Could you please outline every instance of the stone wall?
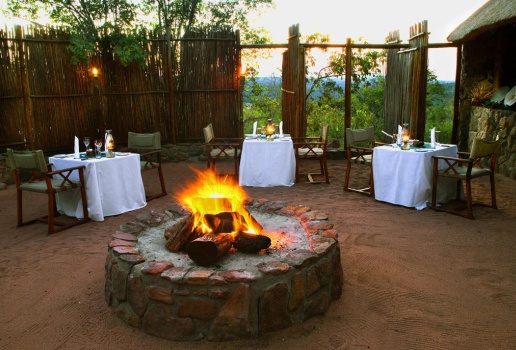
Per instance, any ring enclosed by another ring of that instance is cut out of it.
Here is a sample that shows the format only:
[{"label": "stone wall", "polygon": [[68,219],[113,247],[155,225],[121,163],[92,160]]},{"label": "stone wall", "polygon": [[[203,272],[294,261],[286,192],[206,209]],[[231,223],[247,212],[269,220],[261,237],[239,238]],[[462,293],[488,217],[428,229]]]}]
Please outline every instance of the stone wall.
[{"label": "stone wall", "polygon": [[474,106],[471,109],[471,115],[469,123],[468,149],[470,149],[474,137],[479,137],[484,139],[493,140],[498,136],[501,141],[497,160],[498,164],[498,172],[512,179],[516,179],[516,127],[515,123],[516,117],[516,111],[500,110]]},{"label": "stone wall", "polygon": [[[341,298],[344,279],[337,233],[324,213],[302,206],[288,205],[284,202],[277,202],[261,199],[248,202],[247,209],[297,219],[301,223],[308,242],[308,248],[275,247],[264,254],[268,256],[255,261],[262,261],[256,265],[243,253],[239,253],[240,268],[226,269],[223,261],[207,268],[190,263],[186,252],[172,253],[160,260],[152,258],[147,261],[138,237],[151,228],[158,229],[164,247],[166,241],[163,237],[166,226],[176,224],[178,219],[188,214],[180,207],[173,205],[161,210],[155,210],[139,214],[136,221],[125,223],[114,233],[109,244],[105,267],[106,274],[105,297],[107,304],[115,310],[115,314],[127,324],[155,336],[176,341],[186,341],[206,339],[210,341],[225,341],[243,338],[253,338],[265,333],[280,330],[326,312],[332,300]],[[277,251],[284,251],[283,255]]]},{"label": "stone wall", "polygon": [[[470,151],[472,139],[478,132],[481,138],[495,139],[498,134],[501,140],[501,146],[498,158],[498,172],[512,179],[516,179],[516,139],[515,120],[516,110],[498,110],[475,106],[472,102],[472,89],[482,83],[491,84],[494,90],[502,86],[512,87],[515,83],[513,70],[505,67],[505,74],[501,74],[493,52],[499,49],[497,45],[499,37],[496,31],[488,31],[474,40],[464,43],[462,51],[462,64],[459,103],[459,109],[457,143],[460,151]],[[512,38],[512,31],[505,36]]]}]

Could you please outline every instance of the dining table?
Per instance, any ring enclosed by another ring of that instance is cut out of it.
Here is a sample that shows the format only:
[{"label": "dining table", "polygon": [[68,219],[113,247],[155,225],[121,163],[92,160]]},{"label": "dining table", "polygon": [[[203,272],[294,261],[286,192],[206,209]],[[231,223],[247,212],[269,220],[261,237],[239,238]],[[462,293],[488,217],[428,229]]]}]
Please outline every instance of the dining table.
[{"label": "dining table", "polygon": [[[373,168],[374,190],[375,199],[381,201],[422,210],[431,202],[432,192],[433,164],[432,156],[440,156],[457,157],[457,146],[444,144],[433,147],[428,144],[421,148],[410,146],[410,150],[403,150],[398,146],[389,144],[373,148]],[[440,178],[437,194],[437,203],[445,203],[456,196],[456,182],[452,179]],[[444,161],[439,161],[439,170],[446,166]]]},{"label": "dining table", "polygon": [[[84,153],[77,158],[73,155],[56,155],[48,158],[55,169],[61,169],[81,165],[85,165],[84,175],[85,179],[86,194],[88,203],[89,219],[96,221],[103,221],[105,217],[117,215],[147,206],[140,166],[140,154],[116,152],[114,158],[106,158],[104,154],[101,158],[87,157]],[[72,217],[82,218],[82,200],[79,191],[67,191],[58,194],[56,201],[58,211]],[[79,177],[76,170],[70,177],[75,180]]]},{"label": "dining table", "polygon": [[246,137],[243,143],[239,169],[239,186],[262,187],[287,186],[293,186],[295,182],[295,168],[296,162],[292,138],[286,134],[281,137],[278,136],[268,139],[250,135]]}]

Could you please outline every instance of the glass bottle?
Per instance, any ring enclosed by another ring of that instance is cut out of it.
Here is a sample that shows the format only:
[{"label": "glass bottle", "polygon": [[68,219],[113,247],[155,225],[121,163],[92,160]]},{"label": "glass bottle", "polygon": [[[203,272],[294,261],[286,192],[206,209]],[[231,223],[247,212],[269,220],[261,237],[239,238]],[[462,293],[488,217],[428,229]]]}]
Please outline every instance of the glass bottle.
[{"label": "glass bottle", "polygon": [[270,138],[274,135],[275,129],[275,127],[273,123],[271,118],[269,118],[267,122],[266,129],[266,135],[269,139]]},{"label": "glass bottle", "polygon": [[408,123],[404,123],[403,125],[402,123],[402,142],[403,140],[402,149],[405,150],[409,150],[410,148],[409,140],[410,138],[410,130],[409,125]]},{"label": "glass bottle", "polygon": [[106,158],[113,158],[115,157],[114,148],[115,145],[113,136],[112,135],[112,130],[106,130],[105,137],[105,146]]}]

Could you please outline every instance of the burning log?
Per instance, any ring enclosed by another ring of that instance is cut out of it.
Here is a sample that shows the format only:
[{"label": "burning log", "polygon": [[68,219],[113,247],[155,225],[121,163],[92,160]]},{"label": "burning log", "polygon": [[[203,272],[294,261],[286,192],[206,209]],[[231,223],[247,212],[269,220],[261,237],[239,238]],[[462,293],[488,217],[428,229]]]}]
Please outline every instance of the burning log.
[{"label": "burning log", "polygon": [[208,234],[194,240],[188,245],[187,249],[188,257],[200,265],[204,266],[208,266],[216,262],[218,258],[227,253],[230,249],[232,245],[232,238],[230,234]]},{"label": "burning log", "polygon": [[234,248],[242,252],[249,253],[256,253],[261,250],[268,248],[271,244],[271,239],[264,235],[241,232],[238,232],[234,240],[233,245]]},{"label": "burning log", "polygon": [[222,212],[217,214],[205,214],[204,217],[209,226],[212,230],[213,234],[226,233],[230,233],[235,231],[235,223],[238,223],[237,217],[241,217],[240,214],[231,212]]},{"label": "burning log", "polygon": [[169,237],[166,243],[166,248],[170,251],[175,252],[184,251],[188,244],[202,235],[202,231],[201,233],[200,230],[194,229],[194,218],[192,214],[183,218],[176,224],[170,227],[167,227],[165,231],[165,237]]}]

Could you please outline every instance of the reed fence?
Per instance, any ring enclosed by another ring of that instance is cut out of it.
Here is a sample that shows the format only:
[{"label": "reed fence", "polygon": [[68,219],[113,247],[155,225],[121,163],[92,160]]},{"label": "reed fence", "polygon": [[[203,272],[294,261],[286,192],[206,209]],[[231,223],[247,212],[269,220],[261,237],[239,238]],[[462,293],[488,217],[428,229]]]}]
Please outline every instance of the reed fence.
[{"label": "reed fence", "polygon": [[[0,150],[10,147],[25,147],[53,152],[68,151],[72,148],[74,136],[83,137],[102,138],[106,129],[112,129],[117,144],[126,144],[128,132],[161,132],[164,142],[203,140],[202,129],[209,122],[213,123],[219,137],[238,137],[241,132],[241,113],[240,57],[238,32],[230,31],[211,32],[200,30],[188,33],[181,39],[169,40],[166,35],[148,32],[140,47],[147,51],[145,64],[131,63],[124,67],[113,55],[114,48],[107,42],[100,42],[100,53],[91,58],[89,64],[71,64],[70,35],[68,31],[51,27],[41,28],[26,28],[16,27],[12,30],[0,31]],[[93,77],[92,70],[95,66],[100,73]]]}]

